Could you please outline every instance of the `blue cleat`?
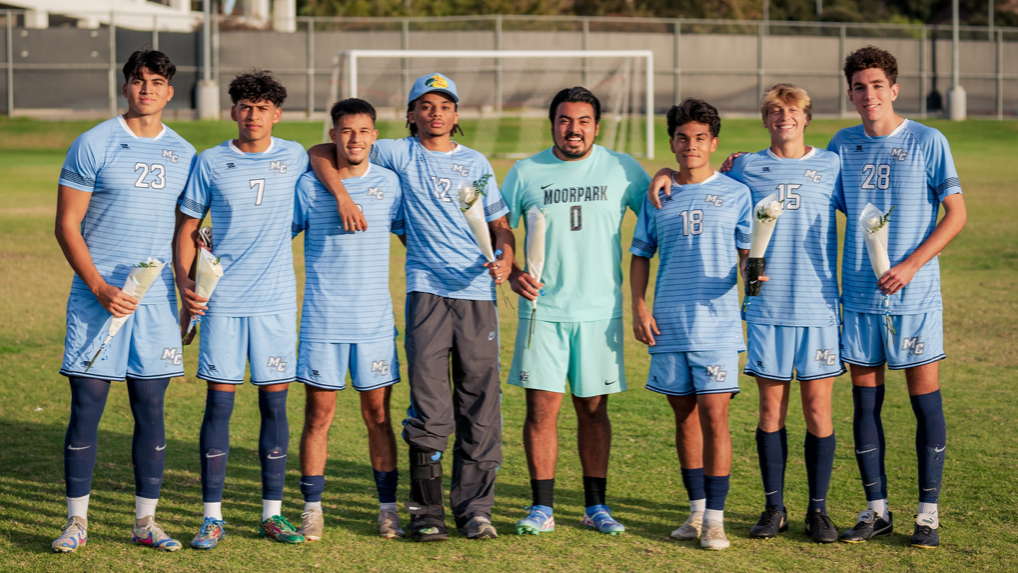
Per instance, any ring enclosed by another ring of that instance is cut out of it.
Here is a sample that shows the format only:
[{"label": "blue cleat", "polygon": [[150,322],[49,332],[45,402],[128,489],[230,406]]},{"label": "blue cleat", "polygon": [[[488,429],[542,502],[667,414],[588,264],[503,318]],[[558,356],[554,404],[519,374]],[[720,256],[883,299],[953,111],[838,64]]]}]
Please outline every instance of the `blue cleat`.
[{"label": "blue cleat", "polygon": [[225,537],[225,522],[212,517],[206,517],[199,532],[191,542],[191,546],[196,549],[203,549],[208,550],[216,547],[219,541]]},{"label": "blue cleat", "polygon": [[131,539],[134,544],[142,545],[154,548],[159,550],[173,552],[182,548],[182,544],[178,541],[168,536],[158,524],[154,520],[154,516],[148,516],[136,521],[133,531]]},{"label": "blue cleat", "polygon": [[625,531],[625,527],[611,517],[611,509],[605,505],[597,505],[587,507],[582,521],[583,525],[597,529],[601,533],[612,535],[616,535]]},{"label": "blue cleat", "polygon": [[541,533],[554,531],[555,526],[552,508],[544,505],[536,505],[524,508],[530,511],[526,518],[519,520],[516,524],[516,531],[518,535],[537,535]]}]

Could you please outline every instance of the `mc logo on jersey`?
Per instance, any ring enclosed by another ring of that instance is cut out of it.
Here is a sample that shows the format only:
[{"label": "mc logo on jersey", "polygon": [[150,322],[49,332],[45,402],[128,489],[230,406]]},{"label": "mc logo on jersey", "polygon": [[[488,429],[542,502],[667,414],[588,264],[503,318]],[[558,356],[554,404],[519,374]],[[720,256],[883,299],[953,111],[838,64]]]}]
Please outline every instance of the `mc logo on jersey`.
[{"label": "mc logo on jersey", "polygon": [[521,370],[518,375],[518,378],[520,382],[527,382],[529,379],[529,374],[527,371],[523,371]]},{"label": "mc logo on jersey", "polygon": [[389,371],[389,366],[383,359],[378,361],[372,361],[371,370],[369,370],[377,376],[388,375]]},{"label": "mc logo on jersey", "polygon": [[907,156],[907,151],[903,148],[893,148],[890,153],[890,157],[896,159],[900,161],[904,161]]},{"label": "mc logo on jersey", "polygon": [[178,155],[171,150],[162,150],[162,158],[169,158],[172,163],[178,163]]},{"label": "mc logo on jersey", "polygon": [[270,171],[277,171],[281,174],[285,174],[287,170],[287,166],[281,161],[270,161]]},{"label": "mc logo on jersey", "polygon": [[902,349],[903,351],[907,351],[909,356],[916,355],[914,356],[923,355],[925,348],[925,343],[920,340],[921,337],[903,338]]},{"label": "mc logo on jersey", "polygon": [[454,164],[452,170],[454,173],[458,173],[463,177],[469,177],[469,171],[466,167],[462,165],[458,165]]},{"label": "mc logo on jersey", "polygon": [[817,349],[815,353],[815,361],[831,366],[835,365],[837,361],[837,354],[830,349]]},{"label": "mc logo on jersey", "polygon": [[376,186],[377,187],[372,187],[368,189],[367,196],[380,200],[384,199],[384,190]]},{"label": "mc logo on jersey", "polygon": [[816,183],[820,183],[822,180],[822,175],[818,173],[818,170],[805,170],[804,177]]},{"label": "mc logo on jersey", "polygon": [[287,364],[282,357],[271,356],[268,361],[267,367],[271,369],[275,368],[277,372],[284,372],[286,368]]},{"label": "mc logo on jersey", "polygon": [[718,195],[706,194],[705,202],[709,203],[716,207],[720,207],[723,205],[723,201]]},{"label": "mc logo on jersey", "polygon": [[182,364],[182,353],[178,347],[165,347],[162,352],[160,360],[164,361],[166,366]]},{"label": "mc logo on jersey", "polygon": [[430,88],[441,89],[448,88],[448,82],[441,76],[435,75],[425,81],[425,85]]},{"label": "mc logo on jersey", "polygon": [[707,365],[706,370],[707,374],[710,379],[716,382],[724,382],[727,376],[727,372],[721,369],[721,365]]}]

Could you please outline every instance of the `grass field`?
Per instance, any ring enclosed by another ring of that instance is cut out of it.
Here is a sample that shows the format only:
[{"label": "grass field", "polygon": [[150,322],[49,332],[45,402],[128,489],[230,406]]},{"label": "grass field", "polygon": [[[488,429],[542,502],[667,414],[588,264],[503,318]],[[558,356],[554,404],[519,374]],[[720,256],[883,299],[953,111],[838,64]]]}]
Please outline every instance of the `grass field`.
[{"label": "grass field", "polygon": [[[56,181],[67,145],[94,122],[42,122],[4,119],[0,119],[0,408],[0,571],[305,571],[641,571],[702,570],[731,571],[1018,571],[1018,435],[1015,431],[1018,349],[1018,206],[1013,183],[1018,177],[1018,122],[931,122],[950,139],[966,195],[969,225],[942,256],[947,361],[942,363],[941,374],[950,445],[940,506],[942,549],[926,552],[908,547],[917,494],[913,418],[901,372],[890,373],[884,413],[891,508],[897,519],[896,534],[862,545],[813,545],[802,532],[807,485],[800,451],[805,429],[794,393],[788,422],[790,446],[786,499],[792,520],[789,534],[765,543],[747,538],[763,503],[754,442],[758,396],[752,379],[739,377],[743,392],[731,404],[733,467],[726,517],[731,548],[721,553],[702,552],[696,544],[668,541],[667,536],[688,511],[675,457],[672,414],[662,396],[643,390],[649,361],[644,347],[630,338],[626,348],[629,391],[610,400],[614,433],[608,499],[628,533],[612,538],[581,529],[582,479],[575,447],[575,416],[563,407],[556,510],[558,530],[542,537],[517,538],[512,527],[531,498],[522,444],[523,392],[504,383],[504,464],[500,471],[493,521],[503,537],[487,543],[471,543],[456,535],[447,543],[421,545],[375,538],[376,506],[364,432],[354,391],[341,392],[331,439],[325,498],[327,536],[318,544],[288,547],[257,538],[260,507],[257,398],[250,385],[240,389],[232,424],[232,450],[224,507],[229,536],[214,552],[159,553],[128,543],[133,517],[133,477],[130,458],[132,422],[125,386],[114,384],[100,429],[100,452],[93,483],[88,546],[73,556],[53,555],[48,546],[66,520],[61,446],[69,414],[69,391],[58,371],[62,357],[64,308],[72,273],[53,237]],[[197,442],[204,406],[205,384],[195,378],[197,352],[193,346],[185,351],[187,377],[171,383],[166,406],[167,443],[166,470],[158,516],[168,533],[187,543],[202,521]],[[828,507],[836,526],[846,530],[865,506],[852,449],[850,382],[845,375],[834,386],[834,423],[839,442]],[[304,388],[293,384],[290,396],[291,457],[284,513],[298,523],[302,505],[298,487],[297,445],[303,418]],[[768,139],[756,120],[725,120],[716,164],[730,151],[761,149]],[[233,123],[179,123],[172,125],[201,151],[235,135]],[[404,250],[394,241],[391,280],[397,323],[402,331]],[[320,123],[282,123],[275,134],[310,145],[321,138]],[[515,311],[501,305],[502,369],[508,371],[516,325]],[[822,146],[847,121],[817,121],[808,129],[807,142]],[[406,382],[395,387],[393,409],[397,421],[408,403]],[[406,447],[400,440],[400,502],[407,500]],[[652,171],[672,160],[662,135],[655,160],[644,165]],[[302,241],[293,243],[300,282],[303,274]],[[623,243],[628,247],[635,218],[627,216]],[[512,162],[499,160],[495,167],[500,182]],[[383,134],[399,134],[397,126],[383,126]]]}]

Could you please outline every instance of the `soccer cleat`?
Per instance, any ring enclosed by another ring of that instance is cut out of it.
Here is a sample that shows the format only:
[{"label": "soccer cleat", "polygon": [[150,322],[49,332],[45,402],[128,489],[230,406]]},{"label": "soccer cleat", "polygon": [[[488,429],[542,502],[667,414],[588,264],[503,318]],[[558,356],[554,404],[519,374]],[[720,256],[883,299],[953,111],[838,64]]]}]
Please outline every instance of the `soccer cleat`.
[{"label": "soccer cleat", "polygon": [[598,532],[614,536],[625,531],[625,527],[611,516],[611,509],[605,505],[595,505],[586,508],[582,523],[584,525],[598,530]]},{"label": "soccer cleat", "polygon": [[397,537],[403,538],[405,534],[403,529],[401,528],[399,515],[397,511],[389,509],[383,509],[379,511],[378,519],[379,531],[379,536],[385,539],[389,539]]},{"label": "soccer cleat", "polygon": [[448,540],[448,533],[443,519],[435,516],[423,515],[418,518],[411,521],[408,525],[412,538],[414,542],[424,542],[443,541]]},{"label": "soccer cleat", "polygon": [[80,547],[86,546],[87,540],[87,519],[77,516],[73,516],[68,518],[62,533],[57,539],[53,541],[51,546],[53,551],[59,553],[73,553]]},{"label": "soccer cleat", "polygon": [[211,549],[216,547],[219,541],[225,537],[225,521],[212,517],[206,517],[200,530],[196,536],[192,539],[191,544],[192,548],[206,550]]},{"label": "soccer cleat", "polygon": [[182,544],[178,541],[168,536],[158,524],[154,520],[154,516],[147,516],[137,521],[131,535],[132,544],[144,545],[159,550],[173,552],[182,548]]},{"label": "soccer cleat", "polygon": [[847,543],[861,543],[867,541],[873,537],[877,536],[890,534],[893,530],[893,515],[888,510],[888,519],[886,520],[879,516],[872,510],[867,509],[861,512],[855,526],[841,535],[840,540]]},{"label": "soccer cleat", "polygon": [[304,537],[299,533],[295,529],[286,518],[280,515],[275,515],[263,521],[260,528],[260,535],[282,543],[291,544],[299,544],[304,542]]},{"label": "soccer cleat", "polygon": [[916,516],[916,522],[914,532],[911,539],[911,545],[918,548],[931,549],[939,547],[939,521],[938,516],[929,514],[920,514]]},{"label": "soccer cleat", "polygon": [[838,532],[832,521],[824,512],[819,509],[815,509],[814,511],[807,514],[805,521],[805,532],[815,543],[835,543],[838,539]]},{"label": "soccer cleat", "polygon": [[494,539],[498,537],[496,530],[487,517],[478,515],[471,518],[463,527],[458,528],[458,532],[463,535],[472,540],[485,540]]},{"label": "soccer cleat", "polygon": [[552,508],[548,506],[539,505],[525,507],[529,512],[526,518],[519,520],[516,524],[516,531],[518,535],[537,535],[541,533],[554,531],[555,525]]},{"label": "soccer cleat", "polygon": [[311,542],[320,540],[324,531],[324,517],[323,512],[316,510],[310,510],[302,513],[302,526],[298,532],[299,534],[303,535],[305,542]]},{"label": "soccer cleat", "polygon": [[788,530],[787,512],[776,505],[768,505],[762,513],[758,521],[750,530],[750,537],[758,539],[768,539],[775,538],[778,534]]},{"label": "soccer cleat", "polygon": [[694,540],[700,537],[702,531],[704,511],[697,511],[691,513],[683,525],[671,532],[670,537],[675,540]]},{"label": "soccer cleat", "polygon": [[731,545],[725,533],[724,528],[722,523],[718,523],[710,522],[703,525],[701,541],[701,547],[708,550],[721,550],[726,549]]}]

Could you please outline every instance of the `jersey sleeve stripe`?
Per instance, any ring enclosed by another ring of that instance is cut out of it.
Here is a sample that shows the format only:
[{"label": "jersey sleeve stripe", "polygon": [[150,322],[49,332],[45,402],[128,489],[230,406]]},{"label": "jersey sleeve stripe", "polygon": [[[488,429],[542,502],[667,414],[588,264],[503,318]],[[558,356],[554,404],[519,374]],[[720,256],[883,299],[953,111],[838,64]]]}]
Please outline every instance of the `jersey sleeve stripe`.
[{"label": "jersey sleeve stripe", "polygon": [[60,179],[83,187],[94,188],[96,180],[87,178],[75,172],[65,168],[62,168],[61,172]]},{"label": "jersey sleeve stripe", "polygon": [[652,258],[657,249],[654,246],[647,242],[634,237],[631,247],[631,253],[647,258]]},{"label": "jersey sleeve stripe", "polygon": [[934,193],[939,197],[943,195],[945,191],[953,187],[960,187],[960,181],[958,177],[950,177],[944,181],[940,184],[933,188]]},{"label": "jersey sleeve stripe", "polygon": [[485,215],[488,217],[494,216],[498,214],[504,210],[507,210],[507,206],[503,198],[498,200],[498,201],[492,204],[485,207]]},{"label": "jersey sleeve stripe", "polygon": [[187,197],[183,197],[180,203],[182,211],[192,213],[199,217],[204,216],[207,210],[207,207]]}]

